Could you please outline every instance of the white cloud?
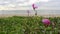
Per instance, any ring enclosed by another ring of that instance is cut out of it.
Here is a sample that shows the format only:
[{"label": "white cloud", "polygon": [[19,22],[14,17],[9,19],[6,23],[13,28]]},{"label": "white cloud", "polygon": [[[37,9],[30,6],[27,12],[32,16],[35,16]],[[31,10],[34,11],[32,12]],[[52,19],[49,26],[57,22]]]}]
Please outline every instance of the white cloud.
[{"label": "white cloud", "polygon": [[[5,8],[8,8],[9,9],[9,8],[12,9],[13,7],[15,9],[17,8],[17,9],[21,9],[22,8],[22,9],[27,9],[32,6],[31,6],[33,3],[39,3],[38,5],[39,5],[39,9],[46,9],[47,8],[48,9],[50,7],[53,8],[58,6],[60,7],[59,3],[60,4],[59,2],[60,2],[60,1],[57,1],[57,0],[0,0],[0,4],[1,6],[0,6],[0,9],[5,9]],[[48,1],[57,1],[57,2],[48,2]],[[22,7],[20,8],[20,7]],[[26,7],[28,7],[26,8]],[[33,9],[31,8],[31,9]],[[39,3],[40,2],[40,3]],[[45,3],[44,2],[45,2]],[[47,2],[47,3],[46,2]],[[58,2],[58,3],[57,2]],[[43,4],[44,3],[44,4]],[[46,4],[45,3],[46,3]],[[59,8],[58,8],[59,9]]]},{"label": "white cloud", "polygon": [[22,6],[32,5],[34,3],[39,2],[36,0],[32,1],[32,0],[27,1],[29,2],[20,3],[17,5]]},{"label": "white cloud", "polygon": [[10,3],[6,1],[5,1],[4,3]]},{"label": "white cloud", "polygon": [[42,2],[48,2],[50,0],[39,0]]},{"label": "white cloud", "polygon": [[13,4],[9,4],[9,5],[6,6],[8,7],[17,7]]},{"label": "white cloud", "polygon": [[6,5],[7,3],[8,5],[11,4],[22,6],[25,6],[30,5],[34,3],[40,2],[44,2],[45,1],[45,2],[49,0],[7,0],[5,1],[6,0],[2,0],[0,1],[1,5],[4,4]]},{"label": "white cloud", "polygon": [[[17,4],[20,6],[24,6],[31,5],[34,3],[41,2],[48,2],[48,0],[30,0],[27,2]],[[23,2],[23,1],[22,0],[22,2]]]}]

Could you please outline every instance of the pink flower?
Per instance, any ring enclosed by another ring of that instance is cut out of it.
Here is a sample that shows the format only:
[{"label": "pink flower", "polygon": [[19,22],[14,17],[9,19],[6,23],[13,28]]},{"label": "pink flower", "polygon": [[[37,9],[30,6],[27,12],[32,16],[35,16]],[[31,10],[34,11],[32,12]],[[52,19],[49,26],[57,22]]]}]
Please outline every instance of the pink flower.
[{"label": "pink flower", "polygon": [[48,19],[42,19],[43,24],[48,26],[49,24],[50,26],[50,20]]},{"label": "pink flower", "polygon": [[33,9],[36,10],[34,9],[39,8],[34,4],[32,4]]}]

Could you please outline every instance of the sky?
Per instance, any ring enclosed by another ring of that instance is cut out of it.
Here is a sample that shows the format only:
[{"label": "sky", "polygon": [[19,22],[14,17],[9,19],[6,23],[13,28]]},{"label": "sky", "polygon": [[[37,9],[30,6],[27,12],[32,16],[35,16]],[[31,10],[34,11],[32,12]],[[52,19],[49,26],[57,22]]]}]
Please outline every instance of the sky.
[{"label": "sky", "polygon": [[37,5],[39,7],[36,9],[40,10],[42,9],[46,10],[44,9],[49,10],[59,10],[60,8],[60,0],[0,0],[0,10],[32,10],[32,6],[31,6],[33,3]]}]

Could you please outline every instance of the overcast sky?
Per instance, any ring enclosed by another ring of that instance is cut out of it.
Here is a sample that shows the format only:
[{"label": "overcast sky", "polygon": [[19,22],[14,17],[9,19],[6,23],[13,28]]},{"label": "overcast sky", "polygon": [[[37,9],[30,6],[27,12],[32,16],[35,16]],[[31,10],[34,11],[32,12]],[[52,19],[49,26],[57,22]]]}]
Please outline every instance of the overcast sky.
[{"label": "overcast sky", "polygon": [[31,6],[34,2],[38,7],[38,9],[42,9],[55,10],[59,10],[60,8],[60,0],[0,0],[0,10],[29,10],[33,8]]}]

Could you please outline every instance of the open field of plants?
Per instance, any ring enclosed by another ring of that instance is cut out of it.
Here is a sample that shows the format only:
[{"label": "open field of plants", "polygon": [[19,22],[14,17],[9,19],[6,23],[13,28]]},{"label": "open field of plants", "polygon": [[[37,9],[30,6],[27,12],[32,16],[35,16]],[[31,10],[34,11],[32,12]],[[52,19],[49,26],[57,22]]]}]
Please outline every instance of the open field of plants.
[{"label": "open field of plants", "polygon": [[[51,17],[47,19],[49,19],[51,24],[48,26],[49,27],[44,27],[46,26],[42,23],[42,19],[45,17],[28,17],[18,16],[14,16],[12,17],[0,18],[0,34],[60,34],[60,17],[56,17],[52,18]],[[53,22],[55,24],[52,25]]]}]

